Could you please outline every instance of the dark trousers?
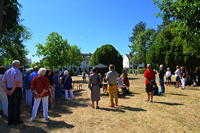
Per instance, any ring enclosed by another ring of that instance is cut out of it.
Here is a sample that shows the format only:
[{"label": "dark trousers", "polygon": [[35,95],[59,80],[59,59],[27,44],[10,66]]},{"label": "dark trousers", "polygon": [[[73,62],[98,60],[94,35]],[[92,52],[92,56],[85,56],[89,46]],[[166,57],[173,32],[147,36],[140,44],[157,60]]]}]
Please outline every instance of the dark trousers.
[{"label": "dark trousers", "polygon": [[19,124],[20,122],[20,107],[22,95],[22,90],[19,86],[18,89],[17,87],[15,91],[10,97],[8,94],[8,122],[9,126],[11,124]]}]

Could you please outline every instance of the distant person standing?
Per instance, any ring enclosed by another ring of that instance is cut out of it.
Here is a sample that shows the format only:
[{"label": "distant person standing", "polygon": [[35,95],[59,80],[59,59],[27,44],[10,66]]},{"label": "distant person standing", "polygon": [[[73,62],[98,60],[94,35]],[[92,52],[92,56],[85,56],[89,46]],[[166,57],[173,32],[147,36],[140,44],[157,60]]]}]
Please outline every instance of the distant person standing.
[{"label": "distant person standing", "polygon": [[181,73],[179,67],[180,66],[176,66],[175,77],[176,83],[175,87],[177,88],[180,87],[180,77]]},{"label": "distant person standing", "polygon": [[97,73],[97,69],[95,68],[93,68],[93,73],[90,75],[89,79],[88,88],[90,89],[91,93],[92,107],[93,109],[94,107],[94,102],[96,102],[96,109],[99,109],[100,92],[100,78],[98,74]]},{"label": "distant person standing", "polygon": [[53,73],[51,69],[47,69],[46,71],[46,75],[45,75],[49,80],[50,83],[49,87],[49,91],[50,95],[49,94],[50,106],[52,110],[55,106],[55,86],[53,78]]},{"label": "distant person standing", "polygon": [[54,82],[55,86],[55,96],[56,98],[60,98],[62,94],[62,90],[60,81],[59,76],[59,71],[56,71],[53,77]]},{"label": "distant person standing", "polygon": [[69,92],[71,97],[73,100],[74,98],[74,96],[72,88],[72,80],[71,76],[70,76],[68,71],[66,69],[64,72],[64,75],[62,79],[62,85],[65,91],[65,95],[66,101],[67,103],[69,98],[68,95]]},{"label": "distant person standing", "polygon": [[193,87],[198,86],[198,82],[200,77],[200,72],[198,67],[196,67],[194,72],[193,73],[193,82],[192,86],[195,86]]},{"label": "distant person standing", "polygon": [[28,106],[32,107],[32,96],[30,98],[30,92],[32,94],[32,92],[30,88],[30,83],[29,79],[30,79],[31,70],[29,70],[26,72],[25,81],[25,97],[26,95],[25,102],[27,106],[28,104]]},{"label": "distant person standing", "polygon": [[22,94],[22,89],[23,85],[22,74],[20,70],[19,69],[20,65],[20,61],[16,60],[15,59],[12,63],[12,67],[6,71],[2,80],[3,88],[6,90],[8,99],[8,125],[14,124],[17,125],[21,123],[20,118],[20,110]]},{"label": "distant person standing", "polygon": [[[106,78],[108,82],[108,88],[110,100],[110,104],[109,107],[119,106],[118,105],[118,91],[117,80],[118,76],[116,70],[115,72],[115,67],[112,63],[109,67],[109,71],[106,76]],[[113,96],[115,99],[115,103],[114,105]]]},{"label": "distant person standing", "polygon": [[186,72],[185,67],[182,66],[181,69],[181,88],[184,89],[185,89],[186,77]]},{"label": "distant person standing", "polygon": [[162,91],[162,93],[165,93],[164,78],[165,73],[164,69],[164,66],[162,65],[160,65],[158,75],[159,73],[159,80],[160,88]]},{"label": "distant person standing", "polygon": [[151,69],[151,65],[149,64],[147,64],[147,69],[144,73],[145,81],[145,87],[147,94],[147,100],[145,101],[149,102],[153,102],[153,96],[154,92],[153,85],[155,82],[155,72]]},{"label": "distant person standing", "polygon": [[8,115],[8,101],[7,97],[6,88],[5,90],[2,86],[2,82],[1,82],[3,78],[4,72],[5,74],[6,68],[4,67],[0,67],[0,104],[2,108],[3,114],[3,116],[7,117]]},{"label": "distant person standing", "polygon": [[[29,84],[31,85],[32,82],[35,77],[39,75],[38,72],[39,68],[36,66],[33,67],[33,72],[30,74],[29,79]],[[29,97],[28,102],[31,108],[33,105],[34,99],[32,89],[30,85],[30,88],[27,93],[28,97]]]},{"label": "distant person standing", "polygon": [[170,68],[167,68],[167,71],[165,75],[166,75],[166,78],[167,86],[170,86],[171,84],[171,76],[172,76]]},{"label": "distant person standing", "polygon": [[85,69],[82,73],[82,78],[85,83],[86,81],[86,73]]}]

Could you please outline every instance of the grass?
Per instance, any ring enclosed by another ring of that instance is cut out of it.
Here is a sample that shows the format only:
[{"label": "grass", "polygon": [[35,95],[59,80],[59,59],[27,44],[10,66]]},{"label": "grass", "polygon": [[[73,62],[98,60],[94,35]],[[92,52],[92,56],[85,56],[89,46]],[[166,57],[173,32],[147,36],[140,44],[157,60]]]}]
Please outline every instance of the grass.
[{"label": "grass", "polygon": [[[144,88],[144,80],[142,75],[136,76],[130,76],[131,88],[130,87],[131,92],[130,95],[125,96],[121,96],[119,100],[119,107],[111,108],[107,107],[109,104],[109,100],[108,96],[104,95],[101,97],[100,106],[99,110],[91,108],[90,95],[89,91],[87,88],[87,84],[83,84],[83,90],[76,90],[75,95],[76,97],[74,101],[70,101],[67,105],[64,100],[64,97],[63,97],[57,101],[56,108],[53,110],[49,110],[50,121],[44,121],[42,117],[42,112],[38,112],[37,118],[37,122],[30,122],[31,110],[23,104],[22,113],[22,118],[24,122],[24,125],[8,127],[4,119],[0,118],[0,133],[27,133],[48,133],[46,132],[55,133],[68,133],[66,132],[75,133],[148,133],[177,133],[200,133],[200,88],[186,87],[186,90],[182,90],[179,88],[170,87],[166,87],[166,92],[164,96],[154,96],[154,103],[148,103],[144,102],[146,95]],[[73,77],[74,80],[80,80],[80,77]]]}]

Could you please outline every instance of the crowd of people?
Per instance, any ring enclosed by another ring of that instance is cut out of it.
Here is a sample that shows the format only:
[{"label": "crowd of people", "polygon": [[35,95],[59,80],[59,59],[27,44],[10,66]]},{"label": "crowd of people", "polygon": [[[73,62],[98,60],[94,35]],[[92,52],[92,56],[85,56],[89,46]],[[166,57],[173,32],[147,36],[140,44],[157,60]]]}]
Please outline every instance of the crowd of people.
[{"label": "crowd of people", "polygon": [[[8,119],[8,125],[16,125],[22,123],[20,119],[20,111],[21,101],[24,94],[25,98],[25,102],[32,111],[31,121],[35,120],[37,115],[38,109],[43,109],[43,116],[45,120],[49,119],[48,113],[49,107],[54,109],[57,98],[58,99],[61,97],[62,93],[65,93],[65,98],[67,103],[69,100],[69,93],[72,100],[75,98],[73,91],[72,78],[67,70],[62,72],[44,68],[33,67],[33,69],[28,69],[24,74],[20,67],[20,61],[14,60],[12,63],[12,67],[7,70],[5,67],[0,67],[0,108],[4,117]],[[103,93],[108,94],[110,99],[109,107],[114,107],[118,106],[118,102],[119,90],[122,90],[123,94],[128,94],[130,85],[128,77],[126,73],[121,74],[123,75],[118,74],[115,70],[115,66],[111,64],[108,72],[102,75],[98,74],[97,68],[93,68],[89,76],[88,87],[91,94],[92,108],[99,109],[100,93],[100,88],[103,88]],[[153,97],[156,93],[156,89],[157,87],[157,93],[161,94],[165,93],[165,84],[170,87],[171,81],[172,73],[168,67],[165,72],[164,65],[160,65],[160,66],[158,71],[152,69],[151,65],[147,64],[147,69],[144,73],[145,81],[145,87],[147,94],[147,102],[153,102]],[[175,73],[174,71],[176,82],[175,87],[180,87],[184,90],[188,77],[187,70],[183,67],[179,68],[177,65]],[[200,72],[198,67],[193,74],[194,75],[192,86],[200,86]],[[86,74],[83,70],[82,77],[84,82],[86,82]],[[158,80],[160,87],[159,90],[156,83],[156,76],[158,76]],[[42,106],[39,105],[42,101]],[[163,78],[166,77],[166,80]]]},{"label": "crowd of people", "polygon": [[[163,64],[162,66],[161,64],[158,71],[154,69],[155,70],[153,70],[150,64],[147,64],[147,69],[144,73],[145,81],[145,87],[147,94],[147,100],[144,100],[148,102],[153,102],[153,95],[160,95],[164,93],[165,93],[165,84],[166,82],[166,86],[170,86],[172,81],[171,79],[172,77],[172,73],[169,67],[165,72]],[[189,73],[185,67],[183,65],[182,67],[176,66],[176,71],[174,72],[175,76],[175,88],[179,88],[180,87],[184,90],[186,85],[196,86],[200,86],[200,67],[196,67],[195,71],[193,73]],[[156,83],[156,75],[158,76],[158,81],[160,86],[159,90]],[[164,81],[164,77],[166,77],[165,83]]]},{"label": "crowd of people", "polygon": [[54,108],[56,99],[60,98],[62,94],[62,93],[64,89],[65,94],[65,98],[67,102],[68,100],[68,93],[70,93],[71,98],[74,99],[74,97],[72,89],[72,79],[67,70],[65,70],[62,74],[58,71],[54,72],[50,69],[43,68],[39,68],[36,66],[32,69],[26,71],[28,72],[23,73],[21,68],[20,70],[20,61],[16,60],[15,59],[12,63],[12,67],[9,69],[7,71],[5,67],[0,67],[0,109],[3,113],[3,117],[7,118],[8,120],[8,125],[16,125],[22,123],[20,119],[20,109],[21,101],[24,94],[25,96],[25,102],[32,110],[32,114],[31,121],[34,121],[36,117],[38,109],[42,107],[40,107],[40,103],[42,100],[42,105],[43,115],[45,120],[48,120],[48,109],[49,107]]}]

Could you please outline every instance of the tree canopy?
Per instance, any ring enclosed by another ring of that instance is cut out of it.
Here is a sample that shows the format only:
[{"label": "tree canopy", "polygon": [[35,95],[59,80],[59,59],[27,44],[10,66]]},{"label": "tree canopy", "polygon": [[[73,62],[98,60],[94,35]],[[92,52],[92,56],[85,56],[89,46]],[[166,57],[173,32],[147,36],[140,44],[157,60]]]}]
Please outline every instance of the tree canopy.
[{"label": "tree canopy", "polygon": [[62,36],[55,32],[53,32],[47,37],[46,42],[43,46],[41,43],[40,43],[36,45],[37,49],[37,55],[43,57],[42,61],[41,59],[41,64],[50,68],[54,68],[58,69],[59,68],[63,68],[64,66],[73,65],[79,65],[82,60],[82,58],[80,50],[76,45],[70,45],[66,39],[65,41],[62,37]]},{"label": "tree canopy", "polygon": [[20,10],[19,10],[21,6],[17,1],[18,0],[1,0],[0,5],[0,56],[0,62],[2,65],[6,65],[10,64],[12,60],[17,58],[17,59],[21,61],[22,64],[26,64],[27,60],[26,56],[28,52],[25,47],[23,43],[25,40],[30,39],[31,35],[28,31],[26,27],[21,24],[20,14]]},{"label": "tree canopy", "polygon": [[[133,43],[130,47],[133,56],[131,61],[135,64],[139,64],[146,61],[148,63],[150,63],[157,67],[161,64],[173,68],[177,65],[181,65],[186,66],[189,68],[193,68],[196,66],[200,65],[200,33],[200,18],[199,14],[200,12],[199,8],[200,6],[200,2],[195,0],[153,0],[160,9],[159,17],[160,15],[163,19],[163,23],[160,25],[158,25],[157,31],[152,29],[146,29],[145,26],[146,24],[143,22],[138,23],[133,29],[132,37],[129,39]],[[144,28],[137,28],[142,27]],[[136,30],[141,29],[143,30]]]},{"label": "tree canopy", "polygon": [[149,49],[153,44],[155,36],[155,30],[153,29],[146,29],[146,23],[142,22],[137,23],[133,29],[132,36],[130,38],[131,43],[132,41],[132,45],[128,47],[132,48],[131,49],[132,56],[131,63],[132,61],[135,65],[144,64],[146,65],[146,56],[147,52]]},{"label": "tree canopy", "polygon": [[90,64],[92,66],[94,66],[98,64],[103,64],[109,66],[110,64],[114,64],[116,68],[116,71],[119,73],[121,73],[123,68],[123,63],[122,65],[123,60],[122,56],[120,54],[111,44],[107,44],[105,45],[104,45],[99,48],[98,47],[92,56],[91,55]]}]

